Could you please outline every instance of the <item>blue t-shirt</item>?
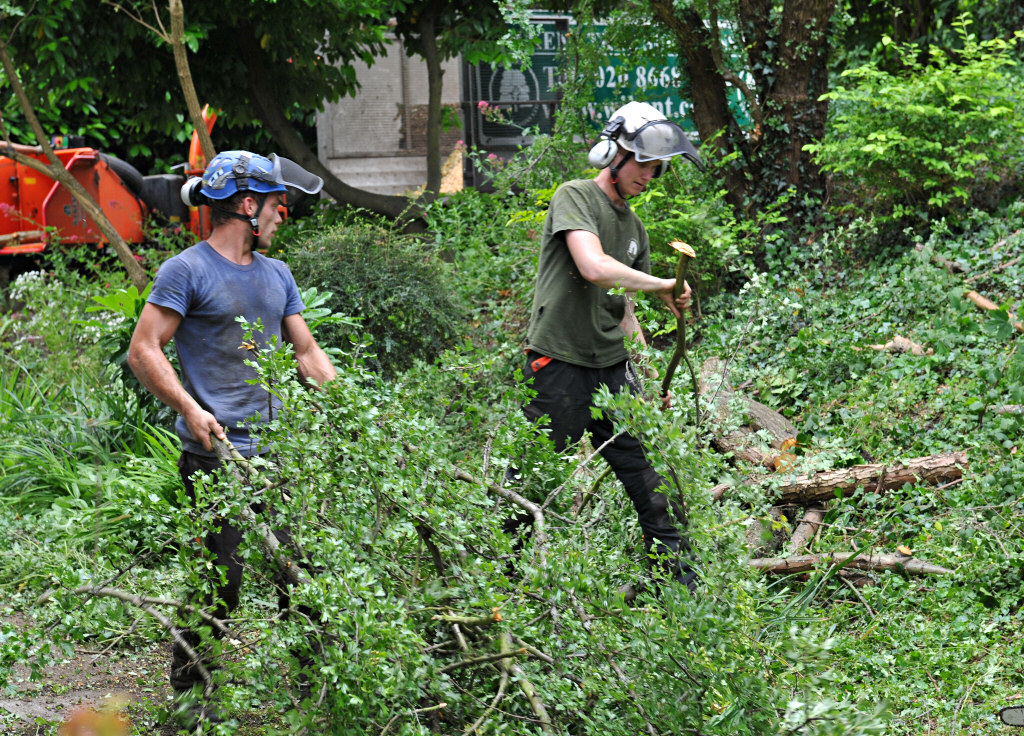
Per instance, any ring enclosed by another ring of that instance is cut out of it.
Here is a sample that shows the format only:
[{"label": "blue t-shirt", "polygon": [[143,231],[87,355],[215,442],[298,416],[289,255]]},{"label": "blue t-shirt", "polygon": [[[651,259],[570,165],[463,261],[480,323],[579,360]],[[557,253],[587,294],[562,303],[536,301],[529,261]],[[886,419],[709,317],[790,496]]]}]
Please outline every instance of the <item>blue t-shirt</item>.
[{"label": "blue t-shirt", "polygon": [[[249,424],[269,422],[271,411],[280,407],[280,401],[258,386],[246,383],[255,377],[255,370],[244,362],[251,354],[243,345],[244,327],[235,319],[241,315],[250,323],[262,322],[262,332],[255,336],[257,345],[265,345],[274,336],[281,342],[283,319],[304,309],[294,278],[283,262],[254,253],[251,264],[239,265],[220,255],[204,240],[163,263],[155,276],[148,302],[174,310],[183,317],[174,337],[183,388],[224,427],[231,442],[244,457],[259,452],[248,430]],[[193,439],[183,418],[178,416],[176,429],[185,450],[202,455],[211,455]]]}]

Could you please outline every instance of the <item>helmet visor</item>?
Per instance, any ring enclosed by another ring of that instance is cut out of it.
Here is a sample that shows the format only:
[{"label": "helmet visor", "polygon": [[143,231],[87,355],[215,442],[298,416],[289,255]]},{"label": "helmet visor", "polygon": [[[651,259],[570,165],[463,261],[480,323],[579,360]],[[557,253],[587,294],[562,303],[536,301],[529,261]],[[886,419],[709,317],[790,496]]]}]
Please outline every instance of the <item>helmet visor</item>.
[{"label": "helmet visor", "polygon": [[665,160],[677,155],[682,155],[691,160],[700,161],[697,151],[680,126],[673,122],[666,120],[649,121],[639,128],[630,138],[634,149],[636,160],[642,162],[653,160]]},{"label": "helmet visor", "polygon": [[270,175],[273,182],[284,185],[291,192],[296,193],[315,194],[319,193],[323,185],[323,179],[309,172],[295,162],[272,153],[269,157],[273,164],[273,170]]}]

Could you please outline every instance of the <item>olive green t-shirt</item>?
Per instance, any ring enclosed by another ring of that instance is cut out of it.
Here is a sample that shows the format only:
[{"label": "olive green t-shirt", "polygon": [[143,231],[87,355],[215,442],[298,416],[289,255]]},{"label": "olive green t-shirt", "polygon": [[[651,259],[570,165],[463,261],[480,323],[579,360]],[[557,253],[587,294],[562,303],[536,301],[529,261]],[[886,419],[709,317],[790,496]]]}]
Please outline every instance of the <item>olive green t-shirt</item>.
[{"label": "olive green t-shirt", "polygon": [[621,322],[625,315],[625,296],[608,294],[608,290],[587,281],[581,276],[566,243],[566,232],[573,230],[589,231],[600,238],[604,252],[624,264],[646,273],[651,272],[648,237],[640,219],[627,207],[617,208],[593,180],[574,180],[561,185],[552,198],[544,225],[535,292],[527,340],[528,348],[561,361],[587,367],[604,368],[628,359]]}]

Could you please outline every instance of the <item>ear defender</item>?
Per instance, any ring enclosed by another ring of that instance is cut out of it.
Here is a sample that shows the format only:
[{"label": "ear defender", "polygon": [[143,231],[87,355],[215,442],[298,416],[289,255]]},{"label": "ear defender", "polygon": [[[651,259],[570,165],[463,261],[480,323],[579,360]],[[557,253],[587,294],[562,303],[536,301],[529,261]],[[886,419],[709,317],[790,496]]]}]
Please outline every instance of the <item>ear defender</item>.
[{"label": "ear defender", "polygon": [[194,177],[187,180],[181,189],[180,194],[182,200],[185,205],[189,207],[195,207],[209,203],[207,197],[200,192],[203,185],[203,179]]},{"label": "ear defender", "polygon": [[614,159],[618,151],[616,140],[619,136],[625,123],[625,117],[617,116],[609,122],[601,133],[598,140],[588,153],[588,162],[595,167],[601,169],[608,167]]},{"label": "ear defender", "polygon": [[605,168],[611,164],[618,150],[618,146],[614,141],[604,138],[602,138],[592,147],[588,154],[588,162],[593,166],[599,169]]}]

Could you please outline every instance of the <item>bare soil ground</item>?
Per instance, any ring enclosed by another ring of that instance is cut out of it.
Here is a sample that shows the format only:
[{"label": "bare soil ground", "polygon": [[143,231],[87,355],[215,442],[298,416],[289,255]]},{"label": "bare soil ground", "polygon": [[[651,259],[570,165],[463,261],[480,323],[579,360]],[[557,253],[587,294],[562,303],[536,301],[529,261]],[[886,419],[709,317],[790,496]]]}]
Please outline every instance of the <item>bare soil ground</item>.
[{"label": "bare soil ground", "polygon": [[[140,649],[115,648],[107,652],[101,645],[94,650],[76,648],[72,657],[59,660],[43,669],[39,679],[31,680],[28,668],[18,667],[7,690],[0,691],[0,733],[18,736],[56,734],[60,725],[78,710],[88,708],[121,711],[131,723],[131,733],[174,733],[173,727],[163,731],[157,723],[157,714],[168,707],[171,691],[166,679],[170,647],[167,642]],[[9,623],[24,623],[17,620],[8,618]]]},{"label": "bare soil ground", "polygon": [[[39,677],[32,679],[28,667],[18,666],[6,689],[0,689],[0,736],[57,736],[62,726],[77,713],[89,710],[119,713],[127,725],[123,736],[174,736],[180,732],[168,715],[172,709],[172,691],[168,682],[171,644],[170,640],[137,647],[96,645],[95,649],[80,647],[75,649],[72,656],[54,662],[42,669]],[[232,714],[238,723],[236,735],[253,736],[266,732],[268,713],[254,711]],[[121,736],[118,731],[71,730],[66,736]],[[18,616],[2,616],[3,623],[25,626],[25,618]]]}]

